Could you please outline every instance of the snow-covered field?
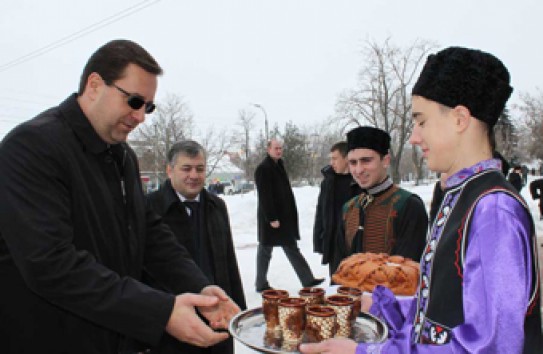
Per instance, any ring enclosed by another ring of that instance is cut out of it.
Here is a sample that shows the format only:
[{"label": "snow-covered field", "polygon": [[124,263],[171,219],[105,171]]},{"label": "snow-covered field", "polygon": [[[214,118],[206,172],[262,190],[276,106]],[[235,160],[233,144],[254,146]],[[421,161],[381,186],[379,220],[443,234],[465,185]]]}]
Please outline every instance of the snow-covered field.
[{"label": "snow-covered field", "polygon": [[[256,293],[254,287],[257,241],[257,227],[256,216],[257,204],[256,191],[241,195],[223,196],[228,208],[237,257],[247,301],[248,307],[256,307],[261,305],[261,299],[260,294]],[[303,254],[307,260],[316,277],[328,277],[325,284],[329,284],[328,268],[320,263],[321,255],[313,253],[312,239],[313,225],[319,188],[307,186],[293,189],[298,209],[301,238],[298,244]],[[287,290],[291,293],[296,293],[301,288],[301,284],[281,248],[275,248],[271,262],[268,275],[269,284],[273,287]],[[543,238],[543,221],[539,221],[539,214],[537,202],[532,200],[527,185],[521,192],[531,209],[536,225],[540,245]],[[429,209],[434,183],[432,181],[425,185],[417,186],[406,184],[401,186],[419,195]],[[236,353],[254,353],[254,351],[237,342],[236,347]],[[535,178],[541,178],[528,176],[528,183]]]}]

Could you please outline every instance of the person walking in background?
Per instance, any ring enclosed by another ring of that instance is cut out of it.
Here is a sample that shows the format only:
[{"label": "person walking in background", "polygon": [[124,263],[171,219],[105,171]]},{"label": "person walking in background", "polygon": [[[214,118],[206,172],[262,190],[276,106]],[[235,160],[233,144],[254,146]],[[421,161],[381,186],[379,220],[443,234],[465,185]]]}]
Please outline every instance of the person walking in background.
[{"label": "person walking in background", "polygon": [[212,180],[214,181],[210,181],[208,188],[208,192],[214,195],[217,195],[218,193],[218,181],[216,180]]},{"label": "person walking in background", "polygon": [[501,173],[499,160],[492,157],[492,139],[493,129],[512,91],[509,72],[500,60],[488,53],[469,48],[451,47],[429,56],[412,91],[412,111],[414,124],[410,142],[421,147],[430,170],[447,174],[446,189],[436,220],[429,234],[428,243],[420,264],[421,280],[416,298],[401,306],[389,289],[378,285],[373,293],[371,312],[385,319],[389,328],[389,338],[383,343],[356,343],[351,340],[333,340],[311,345],[301,345],[300,350],[304,354],[325,352],[333,354],[394,353],[475,353],[516,354],[541,353],[543,347],[539,275],[535,245],[535,231],[530,211],[522,198]]},{"label": "person walking in background", "polygon": [[384,253],[406,257],[418,261],[425,246],[428,218],[424,205],[420,197],[395,185],[387,173],[390,162],[390,134],[376,127],[362,126],[347,132],[348,153],[347,157],[350,171],[354,179],[363,190],[361,194],[350,199],[343,207],[343,220],[338,238],[338,259],[343,259],[352,254],[361,252]]},{"label": "person walking in background", "polygon": [[323,178],[320,186],[313,231],[314,251],[318,253],[322,254],[322,264],[328,264],[330,276],[334,273],[339,263],[339,259],[335,259],[338,229],[341,222],[342,209],[345,202],[361,192],[361,189],[353,179],[350,173],[347,158],[347,142],[342,141],[333,145],[330,150],[330,165],[325,166],[321,171]]},{"label": "person walking in background", "polygon": [[[147,201],[149,205],[163,220],[170,228],[174,234],[178,243],[184,246],[193,257],[196,263],[211,282],[221,287],[234,301],[242,309],[246,309],[246,303],[234,248],[229,219],[226,206],[223,200],[208,192],[204,188],[206,173],[206,152],[200,144],[191,140],[174,143],[168,153],[166,171],[169,179],[165,181],[159,190],[147,196]],[[232,338],[208,348],[202,348],[178,341],[172,337],[167,335],[162,338],[160,345],[152,350],[151,353],[170,354],[223,354],[233,353],[234,349]],[[149,283],[162,290],[171,291],[164,287],[150,279]]]},{"label": "person walking in background", "polygon": [[[81,77],[79,90],[57,106],[14,128],[0,144],[0,196],[0,276],[3,284],[0,293],[0,340],[3,353],[90,353],[113,354],[138,351],[141,347],[136,342],[143,342],[143,346],[156,345],[165,332],[180,340],[202,346],[213,345],[228,338],[227,334],[213,331],[196,314],[196,308],[214,328],[225,328],[239,308],[219,287],[213,286],[192,260],[185,248],[177,244],[172,233],[156,214],[146,209],[141,179],[135,153],[126,143],[127,135],[153,111],[157,80],[162,70],[152,56],[138,44],[127,40],[114,40],[100,47],[88,60]],[[143,267],[159,282],[171,289],[171,293],[154,289],[141,282]]]},{"label": "person walking in background", "polygon": [[543,205],[542,201],[543,189],[543,179],[538,179],[531,182],[529,187],[531,195],[533,200],[539,199],[539,203],[538,203],[540,215],[540,220],[543,220]]},{"label": "person walking in background", "polygon": [[282,247],[303,286],[307,287],[319,285],[323,282],[325,278],[315,278],[307,262],[299,250],[297,242],[300,238],[298,220],[298,214],[295,200],[289,180],[281,158],[283,150],[282,142],[276,139],[271,139],[267,145],[267,155],[256,169],[254,175],[258,198],[257,220],[258,224],[258,238],[257,263],[255,287],[257,292],[272,288],[267,279],[269,265],[274,247]]},{"label": "person walking in background", "polygon": [[522,183],[524,187],[527,183],[527,178],[529,171],[528,167],[526,165],[522,165],[521,168]]},{"label": "person walking in background", "polygon": [[523,187],[523,182],[521,174],[521,167],[517,165],[513,167],[513,170],[509,173],[508,178],[508,180],[511,184],[516,189],[519,194]]}]

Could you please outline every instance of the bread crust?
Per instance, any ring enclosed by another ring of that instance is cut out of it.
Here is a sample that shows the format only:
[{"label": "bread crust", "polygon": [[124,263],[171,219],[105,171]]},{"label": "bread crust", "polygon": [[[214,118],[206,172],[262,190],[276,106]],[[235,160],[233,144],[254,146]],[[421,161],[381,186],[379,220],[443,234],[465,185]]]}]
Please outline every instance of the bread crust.
[{"label": "bread crust", "polygon": [[397,255],[390,256],[383,253],[357,253],[348,257],[341,262],[336,272],[333,274],[332,279],[336,284],[357,288],[363,291],[372,292],[377,285],[382,285],[388,288],[396,295],[405,295],[410,296],[415,294],[418,286],[419,276],[419,264],[408,258]]}]

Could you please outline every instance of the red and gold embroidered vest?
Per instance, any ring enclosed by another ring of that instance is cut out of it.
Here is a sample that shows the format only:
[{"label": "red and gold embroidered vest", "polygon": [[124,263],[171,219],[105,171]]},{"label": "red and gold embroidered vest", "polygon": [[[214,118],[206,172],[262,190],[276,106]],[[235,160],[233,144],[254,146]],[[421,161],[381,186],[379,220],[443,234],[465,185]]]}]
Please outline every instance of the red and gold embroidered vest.
[{"label": "red and gold embroidered vest", "polygon": [[[352,249],[352,242],[361,226],[363,227],[362,246],[362,252],[385,253],[390,253],[395,241],[394,226],[394,221],[405,202],[412,194],[394,185],[376,197],[363,193],[347,202],[344,211],[345,239],[345,245],[347,250]],[[364,215],[364,225],[360,225],[360,209],[363,209]]]}]

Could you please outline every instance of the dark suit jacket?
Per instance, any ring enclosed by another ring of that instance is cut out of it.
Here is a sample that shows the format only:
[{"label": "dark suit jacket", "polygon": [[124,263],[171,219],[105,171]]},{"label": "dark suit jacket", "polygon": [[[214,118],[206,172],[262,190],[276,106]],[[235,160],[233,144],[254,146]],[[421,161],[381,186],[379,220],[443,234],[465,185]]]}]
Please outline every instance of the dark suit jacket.
[{"label": "dark suit jacket", "polygon": [[[362,191],[358,184],[353,180],[351,175],[340,175],[336,174],[331,166],[327,165],[321,171],[324,177],[321,183],[316,210],[313,232],[314,252],[322,253],[322,264],[328,264],[335,253],[336,238],[339,226],[342,222],[341,218],[342,210],[340,205],[339,210],[334,209],[338,203],[343,204],[350,199]],[[337,183],[342,183],[349,184],[348,192],[343,195],[339,195],[336,189]]]},{"label": "dark suit jacket", "polygon": [[[257,189],[258,199],[258,208],[257,212],[258,226],[258,239],[261,244],[268,246],[272,246],[293,245],[300,239],[299,232],[297,208],[289,180],[281,159],[276,163],[269,155],[260,163],[255,172],[255,181]],[[269,222],[279,220],[280,224],[280,228],[272,228]]]},{"label": "dark suit jacket", "polygon": [[[204,242],[207,246],[206,254],[211,262],[211,274],[206,274],[212,282],[222,288],[242,309],[247,309],[234,248],[226,205],[222,199],[202,189],[200,196],[201,211],[203,220],[200,237],[205,238]],[[168,179],[159,190],[148,195],[147,200],[148,206],[163,217],[163,221],[168,225],[173,232],[178,242],[187,248],[191,254],[195,254],[194,236],[191,232],[191,226],[189,217],[185,207],[179,199]],[[209,348],[200,348],[179,342],[170,337],[164,337],[159,349],[155,349],[152,353],[233,353],[233,343],[231,339]],[[148,281],[154,286],[161,288],[161,284],[153,283],[153,278]]]}]

